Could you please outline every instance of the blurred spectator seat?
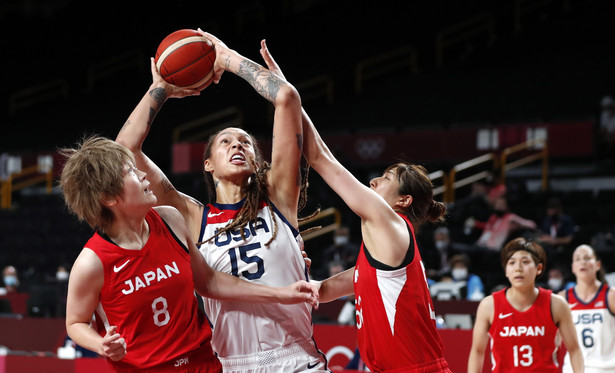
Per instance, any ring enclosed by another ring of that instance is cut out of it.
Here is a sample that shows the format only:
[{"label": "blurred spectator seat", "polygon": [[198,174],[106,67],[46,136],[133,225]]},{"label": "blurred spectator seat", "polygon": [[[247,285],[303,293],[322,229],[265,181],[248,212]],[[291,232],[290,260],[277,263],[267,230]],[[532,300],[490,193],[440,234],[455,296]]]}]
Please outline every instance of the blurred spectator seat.
[{"label": "blurred spectator seat", "polygon": [[459,300],[464,298],[461,294],[461,289],[466,286],[466,282],[464,281],[455,282],[451,281],[444,281],[430,285],[430,292],[433,299],[444,301],[448,300],[455,299]]},{"label": "blurred spectator seat", "polygon": [[8,293],[10,294],[0,295],[0,302],[4,301],[8,301],[12,314],[27,315],[28,311],[27,306],[27,302],[30,296],[28,293]]},{"label": "blurred spectator seat", "polygon": [[434,310],[437,315],[458,314],[470,314],[473,318],[476,314],[476,312],[480,301],[459,300],[438,300],[434,299],[433,302],[434,306]]},{"label": "blurred spectator seat", "polygon": [[27,311],[29,316],[34,317],[53,317],[60,316],[57,314],[58,306],[58,302],[60,298],[59,289],[58,287],[51,284],[40,284],[31,286],[30,291],[30,296],[27,301]]},{"label": "blurred spectator seat", "polygon": [[34,351],[55,353],[58,347],[63,346],[66,333],[65,320],[60,318],[33,318],[25,317],[23,318],[0,318],[0,345],[4,346],[11,351],[25,351],[30,352]]},{"label": "blurred spectator seat", "polygon": [[0,315],[8,314],[12,314],[12,309],[10,301],[9,301],[6,299],[0,299]]}]

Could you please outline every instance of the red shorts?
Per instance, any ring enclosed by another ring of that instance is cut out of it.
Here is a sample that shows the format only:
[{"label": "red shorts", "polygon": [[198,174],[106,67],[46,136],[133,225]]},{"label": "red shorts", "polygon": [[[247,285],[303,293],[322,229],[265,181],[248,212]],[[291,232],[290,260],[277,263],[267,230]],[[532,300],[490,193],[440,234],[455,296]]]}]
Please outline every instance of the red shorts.
[{"label": "red shorts", "polygon": [[199,348],[190,352],[171,361],[152,367],[145,368],[119,367],[113,363],[110,364],[114,370],[119,373],[161,373],[165,372],[182,373],[222,373],[222,366],[219,360],[214,354],[209,342],[203,345]]},{"label": "red shorts", "polygon": [[414,365],[411,367],[394,369],[390,370],[386,370],[387,373],[452,373],[448,366],[448,364],[444,358],[440,358],[430,362]]}]

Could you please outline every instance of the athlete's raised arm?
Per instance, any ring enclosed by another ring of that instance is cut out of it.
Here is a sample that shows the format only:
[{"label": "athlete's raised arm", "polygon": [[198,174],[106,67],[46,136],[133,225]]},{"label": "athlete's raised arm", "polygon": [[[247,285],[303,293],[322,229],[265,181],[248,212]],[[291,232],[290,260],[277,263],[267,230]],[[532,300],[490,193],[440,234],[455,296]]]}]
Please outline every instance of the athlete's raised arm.
[{"label": "athlete's raised arm", "polygon": [[[160,75],[152,58],[150,63],[152,78],[152,83],[117,135],[116,141],[130,150],[134,155],[137,168],[146,172],[151,183],[150,187],[158,199],[158,205],[170,205],[176,207],[182,214],[190,226],[192,232],[198,232],[199,228],[202,206],[198,201],[176,190],[164,173],[143,151],[143,145],[156,116],[168,98],[176,97],[180,98],[193,95],[200,95],[199,91],[188,89],[183,89],[165,82]],[[194,235],[193,240],[198,241],[198,237]]]},{"label": "athlete's raised arm", "polygon": [[[370,183],[371,188],[361,182],[344,167],[335,157],[323,140],[305,110],[302,109],[303,153],[306,159],[313,169],[317,171],[326,182],[362,220],[362,231],[363,239],[371,254],[374,258],[386,264],[394,266],[399,265],[405,256],[410,242],[409,234],[404,221],[392,207],[406,208],[412,201],[407,195],[394,201],[386,201],[375,189],[385,186],[392,175],[384,175],[380,178],[375,179]],[[261,54],[270,70],[283,77],[281,70],[271,55],[264,41],[261,41]]]},{"label": "athlete's raised arm", "polygon": [[303,143],[302,132],[301,103],[300,97],[296,89],[284,79],[266,68],[230,49],[214,35],[198,30],[215,44],[217,55],[214,71],[214,83],[219,82],[221,76],[224,71],[228,71],[240,77],[250,84],[260,95],[275,105],[273,129],[271,163],[267,183],[268,195],[271,200],[294,227],[298,227],[297,214],[297,206],[300,188],[300,163]]}]

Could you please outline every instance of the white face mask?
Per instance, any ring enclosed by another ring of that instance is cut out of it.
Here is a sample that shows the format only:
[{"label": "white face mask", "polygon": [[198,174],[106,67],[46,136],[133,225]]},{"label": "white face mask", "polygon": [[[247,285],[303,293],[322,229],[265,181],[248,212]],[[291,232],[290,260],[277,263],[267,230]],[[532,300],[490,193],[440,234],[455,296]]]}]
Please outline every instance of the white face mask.
[{"label": "white face mask", "polygon": [[443,251],[447,248],[448,244],[446,241],[441,241],[441,240],[439,241],[435,241],[435,246],[438,251]]},{"label": "white face mask", "polygon": [[468,270],[465,268],[454,268],[453,270],[452,268],[451,274],[452,276],[455,281],[465,280],[467,278],[468,274]]},{"label": "white face mask", "polygon": [[349,242],[349,238],[346,236],[336,236],[335,235],[334,240],[335,245],[339,246],[347,244]]},{"label": "white face mask", "polygon": [[16,276],[12,275],[6,275],[8,276],[4,276],[3,279],[5,286],[18,286],[19,282],[18,278]]},{"label": "white face mask", "polygon": [[69,273],[65,271],[59,271],[57,272],[56,273],[56,279],[59,281],[64,281],[68,280],[69,276]]},{"label": "white face mask", "polygon": [[550,289],[556,289],[554,290],[560,289],[563,283],[563,280],[559,278],[552,278],[548,280],[548,285]]}]

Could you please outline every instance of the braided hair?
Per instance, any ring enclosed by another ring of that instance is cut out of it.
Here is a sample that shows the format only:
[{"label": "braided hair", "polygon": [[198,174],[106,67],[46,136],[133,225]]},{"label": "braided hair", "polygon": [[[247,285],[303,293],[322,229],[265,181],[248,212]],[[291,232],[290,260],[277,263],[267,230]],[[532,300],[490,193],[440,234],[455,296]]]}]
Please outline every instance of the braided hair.
[{"label": "braided hair", "polygon": [[[239,229],[242,239],[245,239],[245,232],[244,228],[252,221],[256,220],[258,214],[260,202],[265,200],[272,216],[274,215],[274,211],[268,195],[267,178],[270,167],[269,163],[265,161],[256,140],[251,134],[247,134],[253,145],[255,155],[253,159],[249,159],[252,165],[253,171],[248,180],[245,190],[245,200],[235,219],[227,225],[217,231],[215,235],[201,242],[196,243],[199,245],[209,242],[219,235],[225,232]],[[215,182],[210,172],[204,172],[204,176],[209,204],[215,202],[216,190]],[[300,187],[299,210],[305,206],[307,195],[307,167]],[[203,156],[204,161],[210,158],[214,141],[223,130],[220,130],[209,137]],[[264,245],[268,245],[276,238],[278,229],[277,221],[274,218],[274,224],[272,238]]]}]

